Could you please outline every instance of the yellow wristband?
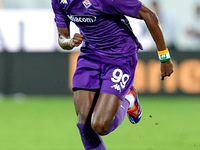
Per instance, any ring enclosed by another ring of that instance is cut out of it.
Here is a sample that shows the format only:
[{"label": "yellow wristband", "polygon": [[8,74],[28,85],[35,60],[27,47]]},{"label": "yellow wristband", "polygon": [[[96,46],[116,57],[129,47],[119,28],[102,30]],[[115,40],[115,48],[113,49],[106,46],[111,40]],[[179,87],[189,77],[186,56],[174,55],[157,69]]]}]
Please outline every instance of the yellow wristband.
[{"label": "yellow wristband", "polygon": [[158,53],[158,55],[163,55],[169,53],[168,48],[166,49],[161,51],[157,51]]},{"label": "yellow wristband", "polygon": [[171,59],[168,49],[162,51],[158,51],[158,57],[161,63],[162,62],[166,62],[170,60],[171,60]]}]

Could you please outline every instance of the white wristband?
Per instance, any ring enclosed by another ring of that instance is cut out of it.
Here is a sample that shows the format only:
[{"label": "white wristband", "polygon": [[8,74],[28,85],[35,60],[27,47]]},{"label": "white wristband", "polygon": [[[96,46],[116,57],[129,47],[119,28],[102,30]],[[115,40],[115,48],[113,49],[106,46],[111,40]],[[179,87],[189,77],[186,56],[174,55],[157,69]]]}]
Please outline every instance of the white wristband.
[{"label": "white wristband", "polygon": [[60,36],[59,41],[61,44],[67,43],[72,46],[74,46],[74,44],[73,39],[68,39],[63,36]]}]

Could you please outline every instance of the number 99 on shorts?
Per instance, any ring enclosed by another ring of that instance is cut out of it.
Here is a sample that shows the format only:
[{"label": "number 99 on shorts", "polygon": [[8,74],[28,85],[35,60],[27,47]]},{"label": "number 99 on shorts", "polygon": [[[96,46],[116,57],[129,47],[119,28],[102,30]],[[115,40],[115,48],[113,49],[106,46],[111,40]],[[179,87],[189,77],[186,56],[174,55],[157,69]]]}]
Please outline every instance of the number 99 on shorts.
[{"label": "number 99 on shorts", "polygon": [[124,72],[120,69],[115,69],[112,74],[111,81],[114,82],[114,85],[110,87],[113,88],[114,88],[120,91],[125,88],[126,84],[128,81],[130,76],[128,74],[122,73]]}]

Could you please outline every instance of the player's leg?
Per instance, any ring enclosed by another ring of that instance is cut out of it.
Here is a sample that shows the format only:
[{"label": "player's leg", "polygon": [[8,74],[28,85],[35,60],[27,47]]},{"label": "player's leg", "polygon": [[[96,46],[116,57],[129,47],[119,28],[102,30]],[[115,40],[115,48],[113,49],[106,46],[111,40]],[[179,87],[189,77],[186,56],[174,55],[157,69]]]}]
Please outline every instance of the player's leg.
[{"label": "player's leg", "polygon": [[124,119],[126,114],[127,114],[129,119],[132,124],[138,123],[140,121],[142,114],[142,110],[137,93],[136,88],[132,86],[131,87],[126,95],[125,99],[123,101],[118,97],[114,95],[105,93],[101,93],[95,106],[92,117],[91,124],[94,131],[101,135],[105,135],[108,134],[114,130],[121,124]]},{"label": "player's leg", "polygon": [[81,53],[77,61],[77,66],[73,78],[74,101],[76,111],[78,118],[77,126],[79,130],[82,142],[86,150],[106,150],[106,149],[105,145],[101,138],[91,127],[91,116],[94,106],[99,95],[99,90],[97,91],[92,91],[88,89],[100,89],[101,84],[101,80],[99,77],[100,71],[101,61],[99,56],[94,54],[89,54]]},{"label": "player's leg", "polygon": [[93,108],[96,102],[96,100],[98,96],[98,92],[81,90],[78,90],[74,91],[74,101],[76,113],[78,117],[77,126],[79,130],[81,137],[82,142],[86,150],[97,150],[101,149],[102,150],[106,150],[105,144],[104,143],[102,139],[91,127],[91,123],[90,123],[92,111],[93,111]]},{"label": "player's leg", "polygon": [[117,128],[122,122],[123,121],[129,106],[129,102],[126,100],[122,101],[118,96],[112,94],[102,93],[101,93],[95,106],[92,116],[91,124],[94,131],[101,135],[105,135],[111,132]]},{"label": "player's leg", "polygon": [[[137,54],[134,55],[126,58],[109,58],[112,60],[105,62],[105,66],[102,66],[103,70],[106,72],[102,72],[103,76],[101,76],[102,80],[101,93],[98,100],[93,112],[92,119],[91,124],[92,122],[92,128],[98,133],[102,135],[108,134],[109,133],[117,128],[122,122],[128,109],[130,104],[134,103],[136,101],[129,99],[125,99],[126,94],[132,85],[134,79],[134,75],[137,62]],[[108,63],[112,61],[112,64]],[[110,93],[111,94],[106,94],[106,93]]]},{"label": "player's leg", "polygon": [[86,123],[86,120],[88,120],[89,116],[88,116],[93,104],[94,98],[96,94],[96,92],[95,91],[91,91],[79,89],[77,91],[75,88],[74,93],[74,100],[75,110],[78,118],[77,119],[77,123]]}]

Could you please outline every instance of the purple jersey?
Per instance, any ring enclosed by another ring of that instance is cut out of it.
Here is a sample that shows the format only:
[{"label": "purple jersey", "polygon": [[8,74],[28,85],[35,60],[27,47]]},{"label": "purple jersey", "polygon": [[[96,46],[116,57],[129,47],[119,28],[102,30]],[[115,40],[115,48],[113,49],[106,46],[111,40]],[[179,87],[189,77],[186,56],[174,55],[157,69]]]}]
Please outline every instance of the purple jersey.
[{"label": "purple jersey", "polygon": [[52,0],[52,7],[54,11],[55,15],[55,20],[57,27],[62,28],[69,27],[70,21],[74,22],[80,30],[80,33],[84,35],[84,40],[81,49],[82,52],[89,53],[96,53],[101,55],[105,55],[114,57],[131,55],[135,53],[140,49],[142,49],[142,47],[133,33],[128,21],[124,15],[132,17],[136,17],[142,4],[139,0]]}]

